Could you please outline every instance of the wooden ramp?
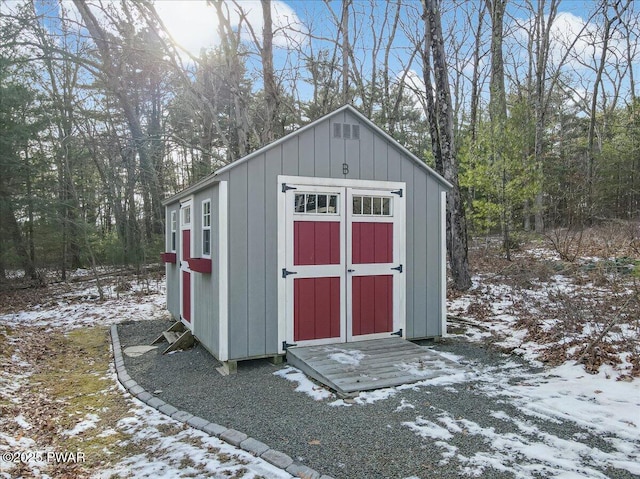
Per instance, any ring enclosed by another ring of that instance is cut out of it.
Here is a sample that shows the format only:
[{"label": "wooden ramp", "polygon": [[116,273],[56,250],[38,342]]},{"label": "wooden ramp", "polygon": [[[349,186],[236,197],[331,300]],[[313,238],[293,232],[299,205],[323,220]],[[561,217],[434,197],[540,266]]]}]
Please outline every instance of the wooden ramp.
[{"label": "wooden ramp", "polygon": [[287,362],[323,384],[336,391],[339,395],[346,396],[354,395],[358,392],[402,385],[448,374],[453,370],[459,370],[460,366],[436,353],[401,338],[387,338],[383,339],[327,345],[289,348],[287,352]]}]

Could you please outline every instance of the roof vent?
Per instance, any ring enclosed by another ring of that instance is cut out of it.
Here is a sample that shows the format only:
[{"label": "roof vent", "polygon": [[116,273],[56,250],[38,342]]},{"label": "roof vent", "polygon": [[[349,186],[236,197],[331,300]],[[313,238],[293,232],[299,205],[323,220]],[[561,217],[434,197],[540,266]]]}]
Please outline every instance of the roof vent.
[{"label": "roof vent", "polygon": [[351,139],[356,140],[360,140],[360,125],[356,124],[338,123],[333,123],[333,138],[342,138],[347,140]]}]

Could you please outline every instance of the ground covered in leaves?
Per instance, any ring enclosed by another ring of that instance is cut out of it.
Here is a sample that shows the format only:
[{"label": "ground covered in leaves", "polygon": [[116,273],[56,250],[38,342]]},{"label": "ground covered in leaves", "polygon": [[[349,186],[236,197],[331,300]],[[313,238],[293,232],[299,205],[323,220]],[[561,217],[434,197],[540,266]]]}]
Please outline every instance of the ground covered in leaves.
[{"label": "ground covered in leaves", "polygon": [[450,328],[470,338],[489,342],[505,351],[553,366],[569,361],[579,361],[587,371],[595,374],[603,364],[614,366],[619,380],[629,380],[640,375],[640,224],[614,223],[578,232],[562,230],[523,244],[512,253],[511,261],[507,261],[496,240],[476,241],[470,250],[470,260],[474,274],[472,290],[462,293],[449,291]]},{"label": "ground covered in leaves", "polygon": [[95,281],[84,277],[81,270],[76,281],[52,284],[46,288],[1,294],[0,303],[0,478],[160,477],[290,477],[268,464],[207,435],[172,420],[132,398],[117,382],[113,369],[108,326],[121,321],[165,318],[163,277],[106,277],[101,280],[103,299],[98,297]]}]

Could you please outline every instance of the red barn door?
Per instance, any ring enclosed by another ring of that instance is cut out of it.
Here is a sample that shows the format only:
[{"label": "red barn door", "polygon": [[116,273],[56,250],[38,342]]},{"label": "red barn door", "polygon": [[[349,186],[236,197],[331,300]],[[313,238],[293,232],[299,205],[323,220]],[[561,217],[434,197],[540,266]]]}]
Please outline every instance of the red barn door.
[{"label": "red barn door", "polygon": [[401,330],[404,324],[401,308],[404,296],[404,276],[401,260],[404,256],[404,204],[400,191],[379,189],[359,189],[343,186],[329,187],[287,184],[283,188],[286,198],[286,263],[280,274],[285,281],[287,343],[305,345],[343,342],[386,337]]},{"label": "red barn door", "polygon": [[192,214],[192,206],[191,201],[182,204],[180,213],[181,235],[180,262],[180,285],[181,319],[187,323],[191,323],[192,311],[192,295],[191,272],[188,261],[192,253],[192,240],[191,236]]}]

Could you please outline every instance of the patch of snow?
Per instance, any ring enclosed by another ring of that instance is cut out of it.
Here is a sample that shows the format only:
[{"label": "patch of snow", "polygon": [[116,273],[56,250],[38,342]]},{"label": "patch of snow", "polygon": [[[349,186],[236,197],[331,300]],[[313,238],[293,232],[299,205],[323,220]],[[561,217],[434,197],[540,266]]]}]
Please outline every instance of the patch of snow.
[{"label": "patch of snow", "polygon": [[406,422],[402,422],[402,425],[407,427],[421,437],[427,439],[432,439],[448,441],[453,438],[453,434],[447,429],[431,421],[427,420],[420,416],[418,416],[414,422],[408,421]]},{"label": "patch of snow", "polygon": [[[118,422],[118,429],[131,437],[126,442],[133,444],[140,443],[145,445],[145,453],[129,457],[94,476],[97,479],[125,476],[133,479],[153,477],[179,478],[194,477],[235,477],[245,479],[264,477],[278,479],[291,478],[290,474],[246,452],[236,448],[216,438],[171,419],[145,405],[140,405],[129,412],[133,415]],[[176,429],[172,433],[163,432],[168,426]]]},{"label": "patch of snow", "polygon": [[328,358],[341,364],[356,366],[360,364],[360,362],[365,356],[365,354],[358,350],[347,350],[335,348],[330,348],[332,349],[326,351],[338,350],[339,351],[328,355]]},{"label": "patch of snow", "polygon": [[407,401],[405,400],[407,399],[402,398],[401,401],[400,405],[394,410],[397,412],[399,412],[406,409],[415,409],[415,406]]},{"label": "patch of snow", "polygon": [[488,468],[510,473],[520,478],[551,477],[570,477],[572,473],[579,477],[607,478],[596,467],[604,468],[611,466],[636,474],[640,473],[640,467],[634,455],[629,456],[623,451],[605,452],[597,448],[575,441],[564,439],[552,434],[542,431],[536,425],[514,418],[510,418],[500,410],[491,414],[509,421],[518,428],[518,432],[496,431],[495,427],[486,427],[464,418],[454,419],[445,410],[437,418],[445,427],[418,416],[414,422],[404,422],[403,424],[421,437],[427,439],[438,439],[437,445],[444,449],[442,461],[448,461],[452,456],[454,446],[449,443],[457,434],[478,436],[489,449],[480,451],[469,457],[461,455],[456,456],[462,466],[460,472],[466,475],[476,476],[485,472]]},{"label": "patch of snow", "polygon": [[70,436],[76,436],[84,432],[89,429],[96,427],[96,422],[100,421],[100,417],[95,414],[90,413],[85,416],[85,419],[76,424],[73,429],[61,432],[63,435]]},{"label": "patch of snow", "polygon": [[328,390],[314,383],[303,373],[299,369],[289,366],[283,368],[272,374],[298,384],[295,391],[305,393],[317,401],[331,398],[335,395]]},{"label": "patch of snow", "polygon": [[15,422],[22,428],[27,430],[32,428],[31,424],[25,420],[24,416],[20,413],[18,416],[14,418]]},{"label": "patch of snow", "polygon": [[117,299],[107,299],[101,303],[97,299],[97,290],[94,286],[81,291],[74,291],[73,296],[66,300],[59,300],[28,311],[22,311],[10,314],[0,315],[0,324],[5,324],[14,327],[20,324],[30,326],[71,329],[96,325],[109,326],[127,320],[137,321],[159,319],[167,317],[165,296],[161,293],[146,295],[123,294]]}]

